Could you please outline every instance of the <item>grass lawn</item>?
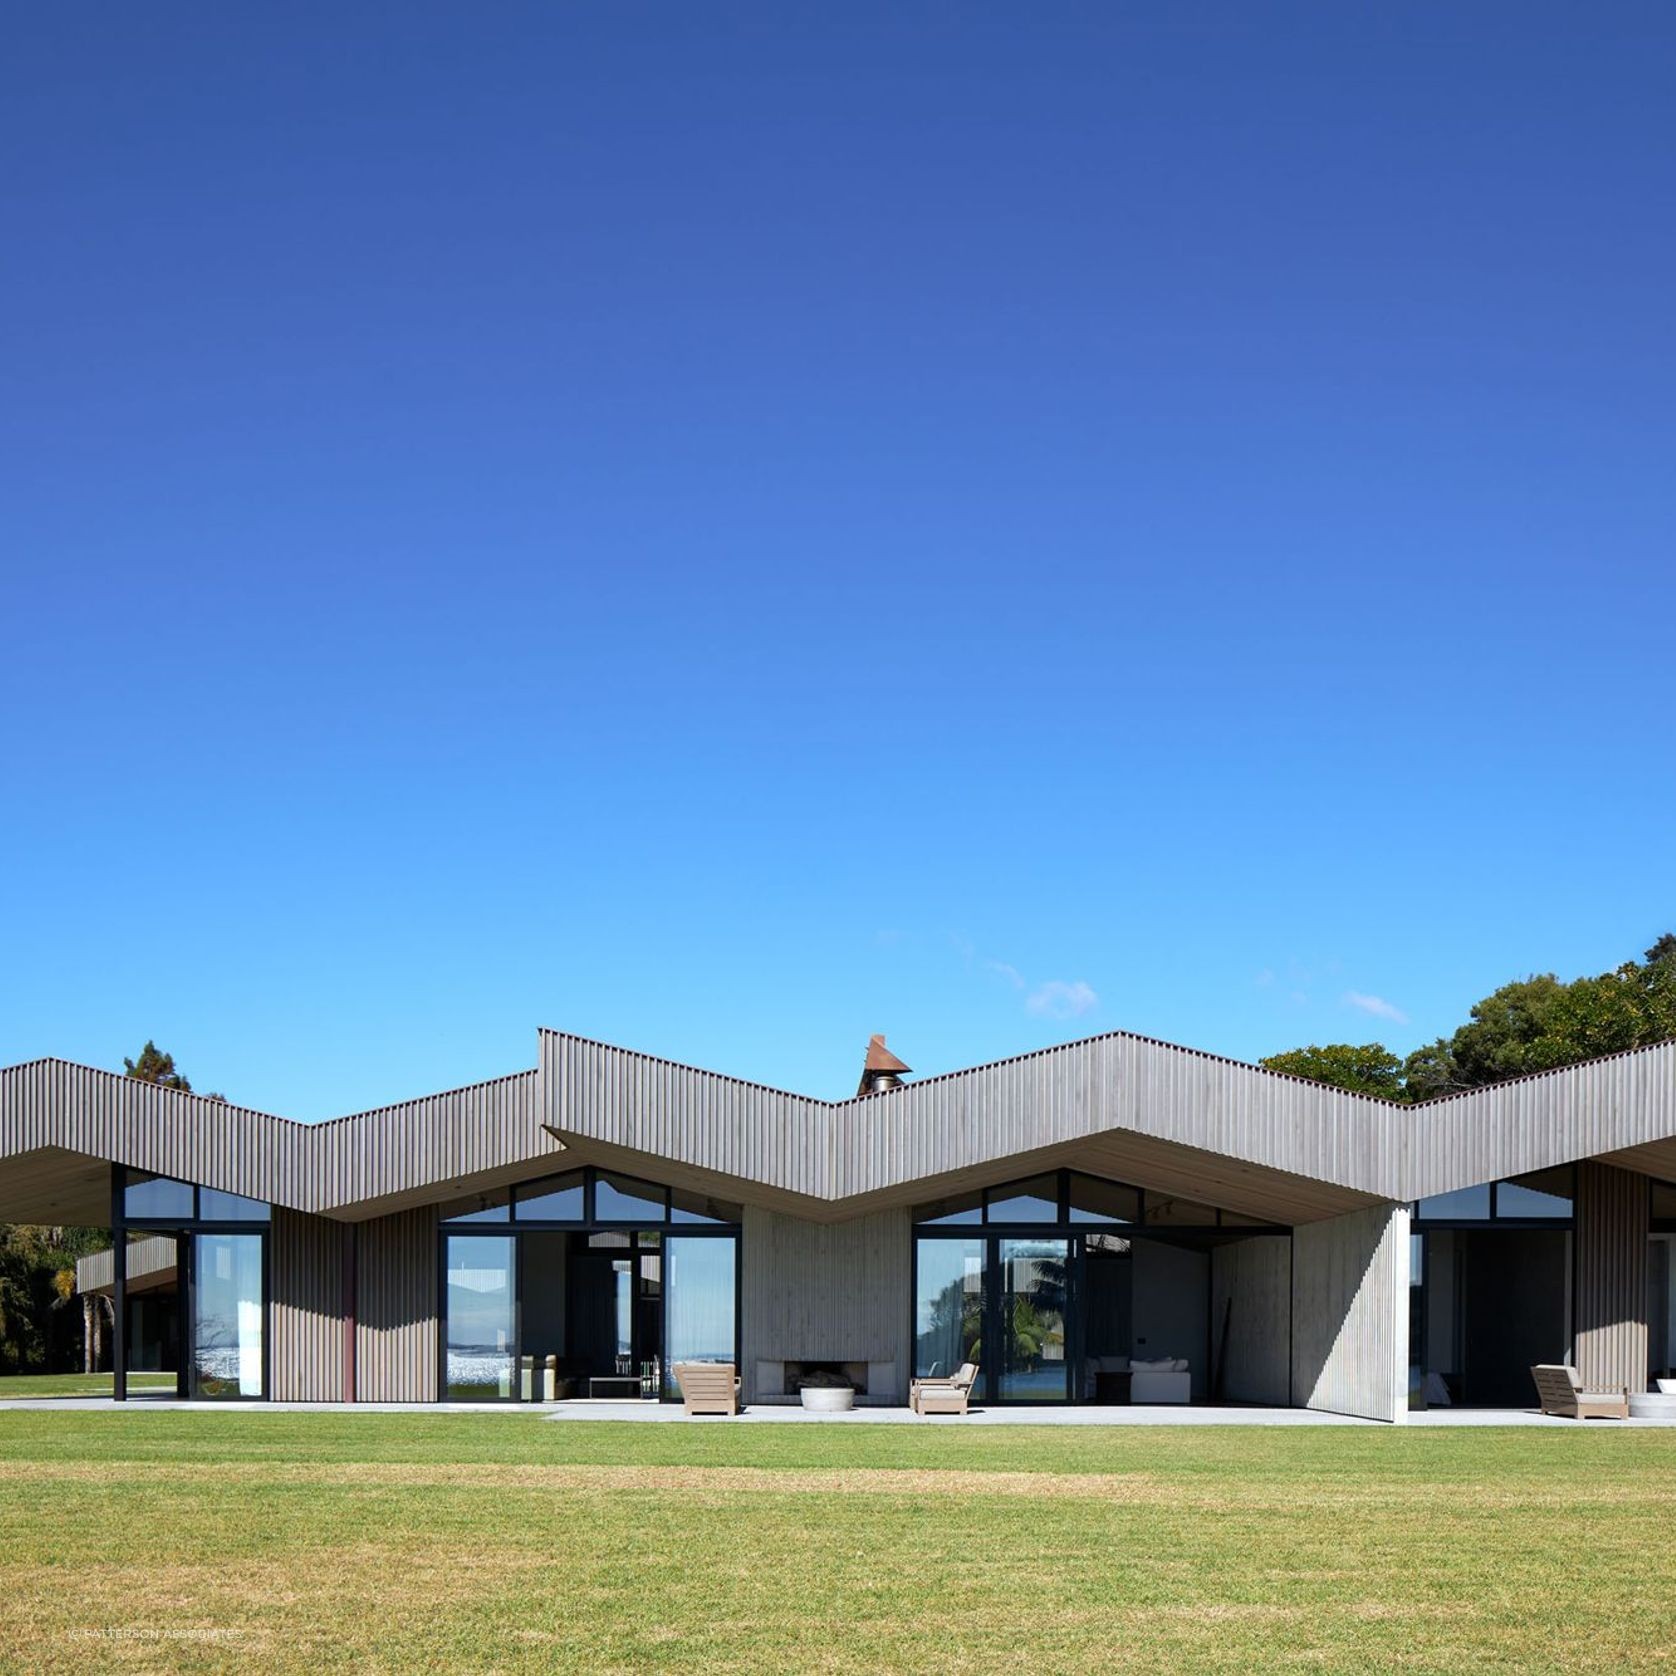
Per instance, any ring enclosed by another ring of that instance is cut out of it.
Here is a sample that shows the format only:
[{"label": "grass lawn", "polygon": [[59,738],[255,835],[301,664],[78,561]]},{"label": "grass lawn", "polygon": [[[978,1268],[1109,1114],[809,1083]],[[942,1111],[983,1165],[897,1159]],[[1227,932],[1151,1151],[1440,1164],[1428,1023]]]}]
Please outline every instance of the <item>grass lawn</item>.
[{"label": "grass lawn", "polygon": [[547,1422],[533,1416],[134,1412],[0,1411],[0,1660],[8,1669],[61,1670],[881,1671],[1520,1670],[1668,1668],[1676,1651],[1676,1434],[1624,1430],[1000,1428]]},{"label": "grass lawn", "polygon": [[[0,1376],[0,1398],[24,1398],[110,1396],[113,1388],[112,1375],[108,1372],[91,1374],[18,1375]],[[151,1389],[173,1391],[177,1385],[174,1373],[149,1373],[129,1372],[128,1381],[130,1390]]]}]

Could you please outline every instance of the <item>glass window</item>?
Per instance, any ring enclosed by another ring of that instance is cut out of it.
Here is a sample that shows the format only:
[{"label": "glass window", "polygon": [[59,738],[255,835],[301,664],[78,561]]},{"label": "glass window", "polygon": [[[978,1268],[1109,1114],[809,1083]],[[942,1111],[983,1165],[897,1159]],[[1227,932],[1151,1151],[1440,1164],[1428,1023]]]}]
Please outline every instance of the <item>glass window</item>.
[{"label": "glass window", "polygon": [[734,1238],[671,1234],[664,1243],[663,1271],[666,1360],[663,1385],[667,1394],[679,1394],[673,1371],[678,1364],[696,1362],[735,1363],[735,1314],[737,1242]]},{"label": "glass window", "polygon": [[584,1204],[583,1172],[576,1171],[521,1185],[516,1190],[516,1215],[519,1220],[583,1221],[585,1217]]},{"label": "glass window", "polygon": [[1066,1240],[1008,1239],[1000,1240],[1002,1350],[997,1391],[1002,1399],[1036,1401],[1066,1400],[1069,1395],[1065,1324],[1069,1246]]},{"label": "glass window", "polygon": [[1149,1226],[1215,1226],[1217,1218],[1214,1207],[1162,1192],[1148,1190],[1145,1197],[1145,1223]]},{"label": "glass window", "polygon": [[916,1241],[915,1377],[953,1376],[965,1362],[979,1362],[984,1310],[985,1241],[978,1238],[922,1238]]},{"label": "glass window", "polygon": [[601,1172],[596,1178],[594,1192],[595,1197],[594,1218],[599,1221],[657,1222],[665,1220],[664,1189],[632,1178]]},{"label": "glass window", "polygon": [[510,1219],[510,1193],[506,1187],[468,1196],[443,1207],[440,1219],[453,1223],[504,1222]]},{"label": "glass window", "polygon": [[1656,1223],[1676,1222],[1676,1186],[1654,1180],[1651,1190],[1651,1218]]},{"label": "glass window", "polygon": [[1072,1173],[1069,1188],[1069,1220],[1078,1223],[1128,1223],[1138,1221],[1140,1216],[1140,1194],[1136,1188],[1092,1177]]},{"label": "glass window", "polygon": [[173,1219],[190,1222],[194,1215],[194,1190],[190,1183],[139,1171],[128,1171],[124,1193],[124,1212],[129,1219]]},{"label": "glass window", "polygon": [[671,1194],[671,1221],[678,1223],[711,1223],[716,1224],[737,1223],[742,1220],[742,1211],[736,1205],[680,1189],[672,1189]]},{"label": "glass window", "polygon": [[515,1238],[509,1235],[448,1235],[446,1241],[446,1397],[450,1400],[492,1400],[513,1396],[514,1300]]},{"label": "glass window", "polygon": [[198,1218],[202,1221],[269,1221],[270,1207],[265,1203],[237,1194],[202,1186],[198,1191]]},{"label": "glass window", "polygon": [[1568,1166],[1507,1179],[1497,1184],[1495,1213],[1498,1219],[1565,1219],[1572,1215],[1573,1175]]},{"label": "glass window", "polygon": [[264,1297],[262,1270],[262,1235],[213,1233],[193,1235],[190,1394],[197,1399],[260,1398],[263,1394],[263,1331]]},{"label": "glass window", "polygon": [[1057,1176],[1049,1174],[988,1190],[986,1197],[986,1218],[992,1223],[1027,1222],[1057,1222],[1059,1217]]},{"label": "glass window", "polygon": [[1487,1220],[1490,1214],[1490,1186],[1485,1183],[1421,1199],[1416,1206],[1415,1215],[1422,1220]]},{"label": "glass window", "polygon": [[1132,1241],[1121,1236],[1102,1233],[1093,1233],[1082,1236],[1083,1251],[1092,1255],[1107,1257],[1121,1257],[1131,1254]]},{"label": "glass window", "polygon": [[586,1247],[591,1250],[606,1249],[626,1249],[634,1246],[636,1235],[629,1231],[591,1233],[586,1236]]},{"label": "glass window", "polygon": [[982,1221],[982,1194],[978,1190],[950,1196],[918,1208],[915,1220],[929,1224],[976,1224]]}]

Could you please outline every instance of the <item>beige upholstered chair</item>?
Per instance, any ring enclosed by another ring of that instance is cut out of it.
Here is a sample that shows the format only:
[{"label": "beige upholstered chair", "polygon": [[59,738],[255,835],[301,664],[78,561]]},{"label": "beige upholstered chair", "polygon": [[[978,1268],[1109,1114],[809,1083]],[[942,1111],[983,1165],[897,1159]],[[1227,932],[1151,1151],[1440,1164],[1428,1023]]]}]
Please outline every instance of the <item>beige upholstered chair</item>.
[{"label": "beige upholstered chair", "polygon": [[917,1414],[967,1414],[970,1394],[978,1373],[978,1364],[967,1362],[955,1375],[945,1378],[925,1378],[912,1381],[910,1388],[910,1407]]},{"label": "beige upholstered chair", "polygon": [[683,1398],[685,1415],[706,1414],[733,1416],[739,1412],[740,1381],[733,1364],[713,1363],[685,1363],[675,1365],[674,1373]]},{"label": "beige upholstered chair", "polygon": [[1531,1372],[1538,1392],[1541,1411],[1545,1414],[1581,1419],[1594,1418],[1611,1418],[1628,1419],[1628,1388],[1609,1391],[1588,1391],[1583,1389],[1577,1370],[1567,1365],[1544,1364],[1531,1367]]}]

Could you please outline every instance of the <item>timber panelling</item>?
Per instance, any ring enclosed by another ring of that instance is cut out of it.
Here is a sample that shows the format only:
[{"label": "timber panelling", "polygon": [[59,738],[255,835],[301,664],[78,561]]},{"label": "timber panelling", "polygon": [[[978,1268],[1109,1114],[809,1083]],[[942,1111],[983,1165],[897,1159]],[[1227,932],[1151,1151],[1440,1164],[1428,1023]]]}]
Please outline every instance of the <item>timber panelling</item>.
[{"label": "timber panelling", "polygon": [[438,1322],[438,1221],[435,1207],[421,1207],[356,1224],[356,1380],[359,1401],[426,1402],[437,1400]]},{"label": "timber panelling", "polygon": [[1648,1283],[1649,1186],[1646,1176],[1598,1163],[1583,1163],[1578,1170],[1575,1228],[1576,1256],[1575,1301],[1577,1367],[1584,1385],[1594,1389],[1644,1391],[1648,1382]]},{"label": "timber panelling", "polygon": [[348,1246],[354,1232],[350,1225],[276,1207],[272,1215],[269,1258],[273,1397],[277,1400],[328,1402],[352,1400],[354,1394],[349,1384],[344,1320]]}]

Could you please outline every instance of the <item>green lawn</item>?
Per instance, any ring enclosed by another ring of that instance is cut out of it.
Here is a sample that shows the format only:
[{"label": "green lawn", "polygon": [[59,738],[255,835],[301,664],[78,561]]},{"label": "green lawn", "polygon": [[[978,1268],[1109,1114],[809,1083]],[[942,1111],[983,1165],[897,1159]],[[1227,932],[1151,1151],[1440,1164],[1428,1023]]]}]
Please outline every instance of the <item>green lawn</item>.
[{"label": "green lawn", "polygon": [[[93,1374],[16,1375],[0,1376],[0,1398],[24,1398],[110,1396],[112,1392],[112,1376],[109,1372]],[[177,1382],[174,1373],[131,1373],[129,1377],[129,1390],[154,1389],[173,1391]]]},{"label": "green lawn", "polygon": [[527,1416],[52,1411],[0,1411],[0,1663],[28,1670],[860,1671],[1502,1670],[1667,1668],[1676,1648],[1676,1434],[1598,1426],[1568,1430],[1105,1428],[562,1423]]}]

